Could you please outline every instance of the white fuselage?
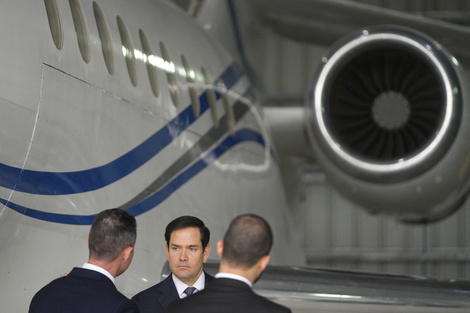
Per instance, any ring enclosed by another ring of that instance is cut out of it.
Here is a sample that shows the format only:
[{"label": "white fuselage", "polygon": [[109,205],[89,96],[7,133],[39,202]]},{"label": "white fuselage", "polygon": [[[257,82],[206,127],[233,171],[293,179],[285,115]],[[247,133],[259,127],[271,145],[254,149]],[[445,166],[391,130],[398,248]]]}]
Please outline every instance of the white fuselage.
[{"label": "white fuselage", "polygon": [[138,238],[134,260],[129,270],[117,279],[118,289],[130,296],[158,282],[166,257],[163,234],[166,224],[178,216],[188,214],[200,217],[212,231],[212,245],[221,238],[231,219],[238,214],[250,212],[262,215],[271,223],[275,236],[272,264],[302,264],[297,222],[287,206],[278,167],[247,78],[220,46],[189,18],[168,4],[155,1],[90,1],[32,1],[18,0],[7,2],[0,11],[2,47],[0,51],[0,187],[0,264],[1,300],[4,312],[26,312],[32,297],[43,285],[87,261],[86,237],[94,215],[105,208],[122,207],[137,216]]}]

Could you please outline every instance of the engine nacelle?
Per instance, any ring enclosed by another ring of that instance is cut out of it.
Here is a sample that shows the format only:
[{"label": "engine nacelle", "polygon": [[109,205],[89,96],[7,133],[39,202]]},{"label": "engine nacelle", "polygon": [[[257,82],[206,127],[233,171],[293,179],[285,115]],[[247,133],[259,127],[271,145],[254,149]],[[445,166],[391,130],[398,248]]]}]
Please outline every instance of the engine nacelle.
[{"label": "engine nacelle", "polygon": [[308,98],[308,125],[315,156],[334,186],[347,198],[372,212],[391,214],[406,222],[432,222],[447,216],[461,206],[469,190],[470,173],[468,169],[470,158],[470,119],[469,108],[464,106],[469,90],[464,71],[452,56],[436,42],[421,33],[405,28],[390,26],[381,26],[362,30],[336,44],[324,57],[313,78]]}]

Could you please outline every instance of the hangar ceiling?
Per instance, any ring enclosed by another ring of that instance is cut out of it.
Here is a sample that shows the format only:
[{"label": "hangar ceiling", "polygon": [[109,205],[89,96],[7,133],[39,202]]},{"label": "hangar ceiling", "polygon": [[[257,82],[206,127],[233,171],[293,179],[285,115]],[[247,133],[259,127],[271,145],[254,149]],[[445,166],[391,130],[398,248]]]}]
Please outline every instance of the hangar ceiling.
[{"label": "hangar ceiling", "polygon": [[420,0],[416,1],[410,0],[349,0],[356,2],[373,5],[380,7],[386,8],[426,17],[440,20],[460,25],[469,26],[470,24],[470,2],[463,0]]},{"label": "hangar ceiling", "polygon": [[[408,13],[444,21],[455,24],[467,26],[470,26],[470,1],[462,0],[345,0],[347,1],[361,3],[368,5],[372,5],[376,6]],[[206,0],[172,0],[178,5],[186,11],[192,14],[197,14],[198,9]]]}]

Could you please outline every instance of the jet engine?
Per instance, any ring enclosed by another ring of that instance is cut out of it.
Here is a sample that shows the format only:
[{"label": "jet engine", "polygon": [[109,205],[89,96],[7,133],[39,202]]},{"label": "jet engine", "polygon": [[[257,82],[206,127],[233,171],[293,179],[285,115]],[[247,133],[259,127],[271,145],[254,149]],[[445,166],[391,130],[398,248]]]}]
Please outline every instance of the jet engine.
[{"label": "jet engine", "polygon": [[449,215],[463,204],[469,189],[470,173],[468,169],[470,160],[470,119],[469,107],[464,106],[470,90],[463,70],[456,59],[440,45],[426,35],[407,28],[391,26],[381,26],[361,30],[339,41],[324,56],[312,79],[307,101],[309,135],[316,159],[322,167],[333,185],[347,198],[372,212],[391,214],[406,222],[421,223],[436,221]]}]

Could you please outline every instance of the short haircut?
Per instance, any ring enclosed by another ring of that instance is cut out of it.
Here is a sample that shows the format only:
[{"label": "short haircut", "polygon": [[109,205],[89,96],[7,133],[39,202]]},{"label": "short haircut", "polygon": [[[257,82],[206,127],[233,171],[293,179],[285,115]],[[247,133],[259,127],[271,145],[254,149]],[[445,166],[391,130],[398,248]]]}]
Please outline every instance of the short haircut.
[{"label": "short haircut", "polygon": [[236,267],[249,268],[256,264],[262,257],[268,255],[271,249],[273,242],[273,235],[270,227],[266,220],[259,216],[252,214],[245,214],[237,217],[232,221],[224,237],[223,253],[222,258],[231,266]]},{"label": "short haircut", "polygon": [[198,228],[200,233],[200,237],[203,249],[204,251],[209,243],[210,237],[210,231],[205,225],[203,221],[196,217],[192,216],[182,216],[175,219],[168,224],[165,231],[164,237],[168,246],[170,245],[170,240],[172,232],[178,230],[191,227]]},{"label": "short haircut", "polygon": [[136,241],[137,231],[136,220],[134,216],[123,210],[119,209],[109,209],[99,213],[96,217],[91,227],[89,235],[88,246],[89,244],[90,257],[108,261],[115,260],[124,249],[130,246],[134,247]]}]

